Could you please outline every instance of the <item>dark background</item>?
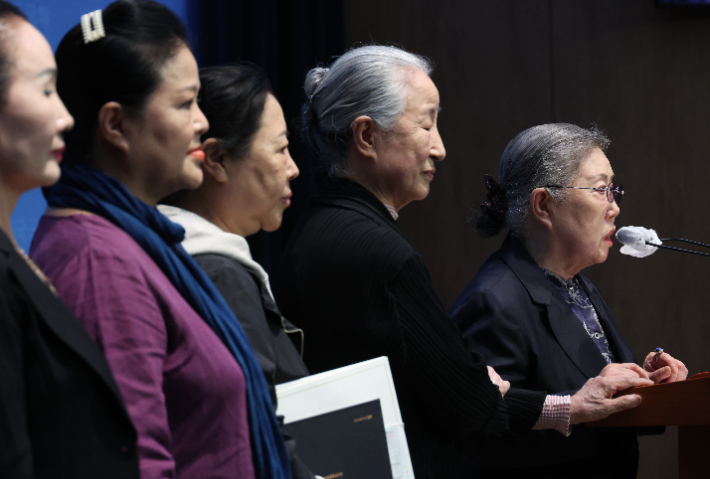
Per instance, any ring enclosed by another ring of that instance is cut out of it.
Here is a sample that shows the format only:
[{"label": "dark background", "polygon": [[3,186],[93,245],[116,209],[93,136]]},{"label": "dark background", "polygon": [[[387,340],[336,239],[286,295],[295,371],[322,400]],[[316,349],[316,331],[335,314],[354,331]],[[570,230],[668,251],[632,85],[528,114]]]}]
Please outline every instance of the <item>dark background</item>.
[{"label": "dark background", "polygon": [[[497,175],[499,159],[508,141],[525,128],[547,122],[568,122],[586,126],[596,124],[607,131],[613,141],[607,155],[626,193],[617,226],[638,225],[656,229],[661,237],[678,236],[710,243],[710,224],[706,218],[710,200],[710,63],[710,18],[706,10],[657,8],[652,0],[438,0],[345,0],[346,42],[349,47],[359,42],[393,44],[430,57],[437,65],[433,78],[441,93],[440,130],[448,152],[426,199],[402,209],[399,223],[429,267],[435,287],[448,308],[489,254],[499,247],[503,236],[483,241],[464,223],[472,207],[484,201],[483,173]],[[605,263],[584,270],[608,303],[621,330],[639,360],[657,345],[684,361],[691,373],[710,370],[710,329],[707,316],[710,258],[662,250],[644,260],[621,255],[616,244]],[[677,478],[676,428],[669,428],[663,436],[642,438],[640,478]]]},{"label": "dark background", "polygon": [[[680,236],[710,243],[710,223],[705,219],[710,202],[710,16],[707,8],[659,8],[650,0],[341,0],[161,0],[184,19],[200,66],[250,59],[266,69],[292,129],[292,154],[302,173],[292,185],[295,195],[279,232],[251,237],[254,256],[269,270],[275,270],[282,249],[317,183],[316,164],[298,140],[298,112],[305,99],[301,86],[308,69],[360,44],[393,44],[431,58],[437,65],[433,78],[442,95],[441,133],[449,154],[439,166],[428,199],[403,208],[399,223],[429,267],[434,284],[447,309],[489,254],[498,248],[503,236],[487,240],[478,239],[464,220],[484,198],[483,173],[497,174],[498,161],[508,141],[524,129],[537,124],[564,121],[586,126],[596,124],[607,131],[613,142],[607,154],[626,193],[617,226],[640,225],[656,229],[661,237]],[[621,255],[616,244],[606,263],[585,270],[607,301],[623,333],[639,360],[658,345],[685,362],[692,373],[710,370],[710,328],[706,324],[710,259],[662,250],[643,260]],[[54,46],[83,13],[107,6],[109,0],[20,0],[16,1]],[[640,478],[677,478],[676,428],[670,428],[664,436],[642,438]],[[26,247],[45,204],[36,190],[24,196],[13,217],[13,228],[20,244]]]},{"label": "dark background", "polygon": [[[626,193],[617,226],[640,225],[656,229],[661,237],[678,236],[710,242],[710,225],[705,220],[705,211],[710,204],[710,165],[708,161],[710,121],[710,16],[707,9],[658,8],[652,0],[506,0],[401,0],[285,1],[267,0],[255,7],[255,2],[201,2],[199,61],[201,66],[246,58],[267,68],[293,132],[291,149],[302,175],[293,183],[294,201],[279,232],[250,238],[254,255],[268,270],[275,270],[281,250],[317,184],[317,165],[298,140],[298,113],[305,97],[300,88],[307,70],[319,63],[327,63],[346,48],[372,43],[396,45],[431,58],[437,66],[433,77],[443,98],[440,128],[449,156],[438,168],[428,199],[403,208],[399,223],[429,267],[435,287],[448,308],[488,255],[498,248],[503,236],[483,241],[465,224],[473,206],[484,200],[483,173],[497,174],[499,158],[508,141],[525,128],[547,122],[567,122],[606,129],[613,142],[607,154]],[[706,294],[710,259],[663,250],[644,260],[621,255],[616,244],[606,263],[585,270],[607,301],[622,332],[639,360],[658,345],[685,362],[692,374],[710,369],[710,327],[705,326]],[[643,437],[639,478],[677,478],[677,430],[672,426],[663,436]]]},{"label": "dark background", "polygon": [[315,192],[320,176],[317,163],[300,140],[300,111],[306,99],[302,86],[308,70],[319,64],[325,64],[345,50],[345,22],[342,0],[201,0],[199,4],[199,27],[195,33],[197,46],[193,49],[201,67],[240,61],[250,61],[264,68],[268,74],[274,94],[280,101],[290,129],[289,149],[301,172],[300,177],[291,184],[293,195],[292,205],[286,213],[281,228],[275,233],[261,232],[248,238],[253,256],[270,272],[275,271],[284,246],[300,215],[307,207],[309,197]]}]

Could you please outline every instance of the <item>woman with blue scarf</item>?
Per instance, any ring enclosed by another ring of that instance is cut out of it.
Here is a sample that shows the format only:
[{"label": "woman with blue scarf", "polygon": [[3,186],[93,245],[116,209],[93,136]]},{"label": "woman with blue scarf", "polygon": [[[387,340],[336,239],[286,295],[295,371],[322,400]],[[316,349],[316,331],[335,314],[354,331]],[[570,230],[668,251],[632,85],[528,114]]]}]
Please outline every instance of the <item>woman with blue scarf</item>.
[{"label": "woman with blue scarf", "polygon": [[165,6],[146,0],[118,0],[103,10],[86,15],[63,39],[56,53],[59,67],[58,91],[76,121],[75,128],[66,139],[67,146],[61,180],[46,193],[50,208],[39,224],[30,255],[44,268],[57,290],[104,352],[137,430],[141,477],[291,479],[285,448],[260,367],[236,318],[207,277],[180,246],[185,231],[162,216],[154,207],[159,199],[181,189],[198,187],[202,180],[200,138],[209,125],[196,103],[199,81],[197,65],[185,42],[185,28]]}]

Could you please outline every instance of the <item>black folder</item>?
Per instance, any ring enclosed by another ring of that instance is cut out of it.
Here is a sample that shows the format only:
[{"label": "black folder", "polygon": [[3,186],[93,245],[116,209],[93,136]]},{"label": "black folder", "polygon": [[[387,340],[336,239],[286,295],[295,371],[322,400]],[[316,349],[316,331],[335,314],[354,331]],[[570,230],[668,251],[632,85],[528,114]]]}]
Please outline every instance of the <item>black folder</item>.
[{"label": "black folder", "polygon": [[381,407],[379,399],[294,422],[284,426],[284,431],[296,440],[296,454],[314,473],[328,479],[393,479]]}]

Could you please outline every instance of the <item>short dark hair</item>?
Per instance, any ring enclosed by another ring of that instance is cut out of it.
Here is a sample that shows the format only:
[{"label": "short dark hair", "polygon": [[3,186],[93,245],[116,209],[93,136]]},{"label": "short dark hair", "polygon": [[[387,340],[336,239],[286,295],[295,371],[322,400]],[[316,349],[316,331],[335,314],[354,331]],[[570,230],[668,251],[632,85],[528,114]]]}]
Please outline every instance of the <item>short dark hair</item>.
[{"label": "short dark hair", "polygon": [[12,4],[4,0],[0,0],[0,19],[10,16],[18,17],[24,20],[27,20],[25,16],[19,8]]},{"label": "short dark hair", "polygon": [[209,131],[201,139],[214,138],[218,140],[222,148],[235,158],[240,159],[249,153],[255,136],[260,127],[267,94],[272,90],[265,71],[252,63],[243,62],[236,64],[203,68],[200,71],[201,88],[198,98],[198,104],[209,121],[210,127]]},{"label": "short dark hair", "polygon": [[[0,105],[3,104],[10,84],[12,66],[14,62],[10,54],[8,43],[9,32],[2,32],[0,35]],[[19,8],[12,4],[3,0],[0,0],[0,23],[5,23],[9,20],[16,19],[26,20],[26,18]]]},{"label": "short dark hair", "polygon": [[89,43],[84,42],[81,25],[77,24],[64,36],[56,52],[58,70],[57,91],[75,120],[75,127],[66,134],[66,160],[69,164],[85,161],[91,150],[94,130],[97,124],[99,111],[104,104],[111,101],[117,102],[130,113],[139,114],[144,107],[148,98],[157,88],[161,82],[159,70],[186,43],[186,33],[183,24],[168,8],[158,2],[147,0],[118,0],[106,7],[102,13],[105,37]]}]

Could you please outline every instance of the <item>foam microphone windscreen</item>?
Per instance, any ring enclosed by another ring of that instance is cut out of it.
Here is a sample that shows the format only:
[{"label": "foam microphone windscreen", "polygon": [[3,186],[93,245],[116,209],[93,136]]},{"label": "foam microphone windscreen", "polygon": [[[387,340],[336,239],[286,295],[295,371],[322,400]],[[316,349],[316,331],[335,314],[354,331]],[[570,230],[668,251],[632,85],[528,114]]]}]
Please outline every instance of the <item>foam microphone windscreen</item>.
[{"label": "foam microphone windscreen", "polygon": [[631,245],[639,243],[644,243],[643,236],[640,231],[633,229],[629,227],[621,227],[616,234],[616,236],[620,243],[627,245]]},{"label": "foam microphone windscreen", "polygon": [[649,242],[656,244],[662,244],[654,230],[641,227],[631,226],[619,228],[616,234],[617,239],[623,244],[620,253],[640,258],[648,256],[654,253],[659,248],[646,244]]}]

